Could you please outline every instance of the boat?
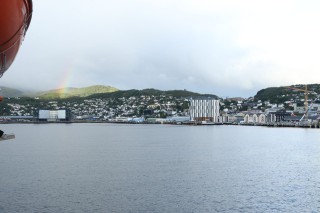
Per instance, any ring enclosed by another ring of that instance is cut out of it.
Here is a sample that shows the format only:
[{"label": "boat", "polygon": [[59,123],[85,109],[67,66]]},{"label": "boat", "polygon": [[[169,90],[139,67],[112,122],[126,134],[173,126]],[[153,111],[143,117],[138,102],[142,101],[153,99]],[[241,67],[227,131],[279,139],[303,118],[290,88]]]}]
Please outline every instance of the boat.
[{"label": "boat", "polygon": [[32,14],[33,7],[32,0],[0,0],[0,77],[6,72],[13,62],[17,54],[31,22]]}]

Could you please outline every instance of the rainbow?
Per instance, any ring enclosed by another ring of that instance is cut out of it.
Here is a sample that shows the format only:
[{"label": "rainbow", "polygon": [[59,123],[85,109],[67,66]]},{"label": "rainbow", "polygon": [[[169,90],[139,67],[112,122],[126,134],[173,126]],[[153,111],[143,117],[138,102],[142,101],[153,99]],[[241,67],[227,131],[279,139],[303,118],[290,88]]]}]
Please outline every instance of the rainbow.
[{"label": "rainbow", "polygon": [[75,68],[74,63],[69,63],[64,69],[61,81],[60,81],[58,86],[57,87],[59,91],[59,95],[60,97],[65,95],[70,87],[72,82],[74,78],[74,72]]}]

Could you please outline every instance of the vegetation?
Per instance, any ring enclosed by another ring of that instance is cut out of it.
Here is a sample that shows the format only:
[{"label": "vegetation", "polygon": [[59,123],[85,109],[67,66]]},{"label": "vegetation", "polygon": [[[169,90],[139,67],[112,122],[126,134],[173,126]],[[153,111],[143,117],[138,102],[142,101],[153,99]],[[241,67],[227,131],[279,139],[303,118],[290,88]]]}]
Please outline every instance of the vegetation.
[{"label": "vegetation", "polygon": [[149,89],[139,90],[131,89],[133,90],[120,90],[115,92],[100,94],[95,94],[88,97],[89,98],[126,98],[142,96],[163,96],[182,97],[199,97],[197,96],[206,97],[217,98],[219,97],[215,95],[203,94],[196,93],[185,90],[173,90],[165,91],[153,89]]},{"label": "vegetation", "polygon": [[62,88],[55,90],[48,91],[32,95],[34,96],[38,96],[42,99],[57,99],[75,97],[86,97],[95,94],[108,93],[117,91],[119,90],[115,88],[110,86],[106,86],[96,85],[97,86],[93,86],[82,88]]},{"label": "vegetation", "polygon": [[[256,96],[254,96],[255,101],[261,100],[262,101],[269,101],[274,104],[279,104],[283,103],[287,101],[295,101],[299,103],[303,98],[304,100],[304,91],[302,91],[296,90],[291,88],[294,88],[303,90],[305,89],[305,85],[291,85],[293,86],[272,87],[264,89],[261,90],[257,92]],[[320,84],[310,84],[308,85],[307,86],[309,99],[311,99],[315,101],[318,101],[318,94],[320,94]]]}]

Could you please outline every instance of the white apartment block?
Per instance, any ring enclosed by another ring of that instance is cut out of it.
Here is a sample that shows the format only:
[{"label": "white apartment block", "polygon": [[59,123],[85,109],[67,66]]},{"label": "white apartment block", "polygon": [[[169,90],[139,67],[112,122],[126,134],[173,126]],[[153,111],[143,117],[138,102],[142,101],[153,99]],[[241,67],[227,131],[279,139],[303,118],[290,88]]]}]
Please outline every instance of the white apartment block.
[{"label": "white apartment block", "polygon": [[221,101],[208,98],[200,98],[196,99],[191,99],[190,102],[190,112],[191,120],[194,121],[200,121],[215,122],[219,122],[220,106],[220,102]]}]

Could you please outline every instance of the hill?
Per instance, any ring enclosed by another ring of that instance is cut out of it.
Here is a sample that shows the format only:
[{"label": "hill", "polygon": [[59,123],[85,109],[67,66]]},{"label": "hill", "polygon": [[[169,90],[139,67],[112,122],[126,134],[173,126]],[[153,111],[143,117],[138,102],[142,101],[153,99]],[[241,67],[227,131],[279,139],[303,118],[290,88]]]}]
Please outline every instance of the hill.
[{"label": "hill", "polygon": [[125,98],[143,96],[158,96],[165,95],[163,96],[183,97],[209,97],[218,99],[218,96],[210,94],[201,94],[184,90],[171,90],[165,91],[153,89],[147,89],[139,90],[134,89],[130,90],[121,90],[109,93],[99,94],[95,94],[88,97],[91,98],[120,98],[124,97]]},{"label": "hill", "polygon": [[25,92],[23,92],[19,90],[6,87],[0,87],[0,96],[7,97],[22,97],[24,93]]},{"label": "hill", "polygon": [[[304,93],[305,92],[292,89],[291,88],[304,89],[305,89],[305,85],[293,85],[289,86],[273,87],[263,89],[257,92],[258,93],[254,96],[254,100],[269,101],[272,103],[276,103],[278,104],[286,102],[284,101],[296,100],[300,100],[304,99]],[[313,99],[314,101],[317,97],[318,99],[318,94],[320,94],[320,84],[309,84],[308,86],[307,84],[308,91],[312,91],[308,93],[308,95],[309,99]]]},{"label": "hill", "polygon": [[165,95],[163,96],[182,97],[208,97],[218,99],[219,97],[215,95],[209,94],[202,94],[189,91],[185,90],[172,90],[164,91],[151,88],[140,90],[135,89],[127,90],[119,90],[116,88],[109,86],[94,85],[96,86],[92,86],[81,88],[74,88],[70,87],[51,90],[33,93],[22,91],[15,89],[4,87],[0,87],[0,96],[9,97],[32,97],[30,98],[38,97],[45,100],[65,99],[74,98],[120,98],[124,97],[125,98],[143,96],[158,96]]},{"label": "hill", "polygon": [[86,97],[91,95],[96,94],[108,93],[118,91],[118,89],[110,86],[106,86],[96,85],[95,86],[91,86],[82,88],[62,88],[54,90],[47,91],[39,93],[32,95],[35,96],[39,97],[42,99],[57,99],[75,97]]}]

